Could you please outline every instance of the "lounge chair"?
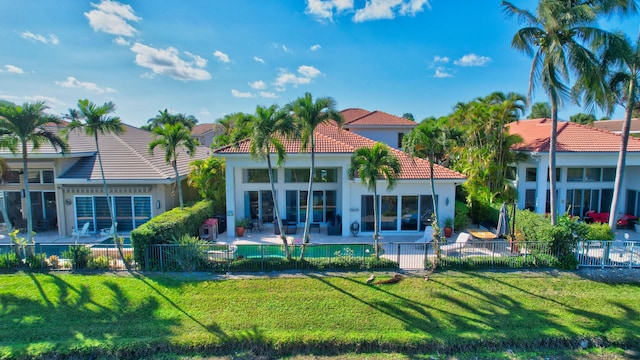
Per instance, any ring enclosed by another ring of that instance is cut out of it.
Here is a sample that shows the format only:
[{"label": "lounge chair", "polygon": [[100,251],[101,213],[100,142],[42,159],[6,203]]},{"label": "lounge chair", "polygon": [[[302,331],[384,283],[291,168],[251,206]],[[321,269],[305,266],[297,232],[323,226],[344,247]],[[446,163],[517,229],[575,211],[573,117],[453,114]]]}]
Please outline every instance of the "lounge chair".
[{"label": "lounge chair", "polygon": [[461,232],[456,239],[454,243],[449,244],[441,246],[440,245],[440,250],[445,252],[448,251],[452,250],[454,251],[459,250],[466,245],[471,236],[469,233]]},{"label": "lounge chair", "polygon": [[103,237],[107,237],[105,236],[112,237],[115,233],[115,226],[113,225],[109,228],[105,228],[100,230],[100,236]]},{"label": "lounge chair", "polygon": [[431,226],[426,226],[422,237],[420,239],[416,240],[416,243],[429,243],[433,241],[433,227]]},{"label": "lounge chair", "polygon": [[82,237],[88,237],[90,236],[88,232],[90,224],[90,222],[86,222],[83,226],[82,229],[78,230],[76,228],[72,229],[72,236],[78,239]]}]

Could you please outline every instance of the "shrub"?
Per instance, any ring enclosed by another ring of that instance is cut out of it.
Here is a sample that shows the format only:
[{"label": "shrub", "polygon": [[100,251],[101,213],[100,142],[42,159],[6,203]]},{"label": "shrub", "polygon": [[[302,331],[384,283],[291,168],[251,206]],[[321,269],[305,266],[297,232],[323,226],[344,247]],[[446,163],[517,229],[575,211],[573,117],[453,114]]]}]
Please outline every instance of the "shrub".
[{"label": "shrub", "polygon": [[94,258],[90,258],[88,262],[87,266],[89,269],[102,270],[108,270],[110,266],[109,258],[105,255],[101,255]]},{"label": "shrub", "polygon": [[52,255],[47,259],[48,263],[51,268],[56,269],[60,267],[60,261],[58,256],[56,255]]},{"label": "shrub", "polygon": [[469,208],[466,203],[459,201],[455,201],[455,211],[454,228],[457,230],[466,228],[468,223],[469,212]]},{"label": "shrub", "polygon": [[10,269],[19,267],[21,263],[21,259],[17,256],[15,252],[6,252],[8,253],[4,253],[0,254],[0,268],[5,269]]},{"label": "shrub", "polygon": [[71,245],[68,250],[65,250],[62,254],[62,258],[67,258],[70,262],[72,268],[77,269],[83,269],[87,267],[89,260],[91,256],[91,249],[82,245]]},{"label": "shrub", "polygon": [[35,254],[27,257],[25,261],[31,269],[46,269],[47,267],[47,261],[46,254]]},{"label": "shrub", "polygon": [[213,202],[210,200],[202,200],[190,207],[180,208],[175,208],[153,218],[146,223],[135,229],[131,233],[131,240],[134,251],[134,260],[139,264],[144,264],[144,252],[147,245],[152,244],[168,244],[184,235],[198,236],[200,227],[207,218],[213,216],[214,212]]},{"label": "shrub", "polygon": [[586,228],[586,231],[583,237],[583,240],[604,240],[609,241],[615,239],[615,233],[611,229],[606,223],[594,223],[590,224],[585,224]]},{"label": "shrub", "polygon": [[179,246],[173,247],[169,250],[170,258],[177,265],[175,270],[182,271],[193,271],[202,269],[207,262],[207,257],[205,249],[206,242],[194,236],[184,235],[172,242],[172,243]]}]

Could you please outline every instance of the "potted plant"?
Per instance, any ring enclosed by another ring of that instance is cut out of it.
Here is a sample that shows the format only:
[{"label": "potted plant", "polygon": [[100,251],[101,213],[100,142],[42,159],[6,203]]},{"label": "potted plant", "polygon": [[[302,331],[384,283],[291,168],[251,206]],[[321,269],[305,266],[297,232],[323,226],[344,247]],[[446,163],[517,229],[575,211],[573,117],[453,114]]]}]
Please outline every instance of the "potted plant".
[{"label": "potted plant", "polygon": [[452,225],[453,227],[453,219],[449,218],[446,218],[444,222],[444,234],[446,238],[450,238],[452,236],[453,230]]},{"label": "potted plant", "polygon": [[236,236],[238,237],[240,237],[244,236],[245,228],[247,223],[246,219],[242,218],[237,218],[235,224],[235,228]]}]

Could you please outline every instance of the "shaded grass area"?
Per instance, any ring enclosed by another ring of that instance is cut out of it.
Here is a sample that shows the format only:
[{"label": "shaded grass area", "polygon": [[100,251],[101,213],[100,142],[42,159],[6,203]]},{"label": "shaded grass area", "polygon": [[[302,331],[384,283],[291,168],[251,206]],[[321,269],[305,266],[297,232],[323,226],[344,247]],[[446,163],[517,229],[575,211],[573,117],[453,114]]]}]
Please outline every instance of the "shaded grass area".
[{"label": "shaded grass area", "polygon": [[0,358],[47,356],[100,356],[124,358],[138,358],[159,353],[193,353],[215,355],[247,353],[270,357],[297,354],[333,355],[357,352],[392,352],[402,354],[447,353],[487,350],[557,348],[575,348],[585,339],[590,346],[640,347],[640,286],[636,284],[608,284],[580,278],[570,274],[477,272],[473,273],[445,272],[431,276],[429,281],[416,277],[388,285],[365,285],[367,274],[348,276],[318,276],[311,274],[302,277],[229,280],[195,280],[179,275],[126,276],[18,273],[0,276]]}]

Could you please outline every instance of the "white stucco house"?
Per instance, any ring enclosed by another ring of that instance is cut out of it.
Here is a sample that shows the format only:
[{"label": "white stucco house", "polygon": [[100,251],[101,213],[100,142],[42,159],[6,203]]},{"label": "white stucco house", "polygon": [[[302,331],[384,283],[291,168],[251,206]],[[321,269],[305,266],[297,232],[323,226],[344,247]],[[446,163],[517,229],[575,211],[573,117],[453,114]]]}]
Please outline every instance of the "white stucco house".
[{"label": "white stucco house", "polygon": [[[610,212],[617,163],[620,145],[620,135],[604,130],[568,122],[558,122],[557,132],[556,173],[558,204],[557,213],[566,213],[583,217],[587,211]],[[508,125],[510,133],[520,135],[525,142],[513,148],[529,155],[528,160],[518,163],[513,173],[518,193],[518,204],[520,208],[525,208],[541,213],[550,212],[548,171],[549,163],[549,143],[551,119],[532,119],[515,122]],[[619,214],[640,215],[640,138],[630,137],[627,151],[626,166],[619,206],[615,211]]]},{"label": "white stucco house", "polygon": [[[89,221],[89,233],[99,233],[101,229],[110,228],[111,221],[93,138],[75,130],[68,135],[69,153],[63,155],[50,146],[46,145],[37,150],[29,150],[27,178],[29,184],[34,227],[35,232],[56,232],[61,236],[69,236],[74,228],[81,228]],[[157,148],[153,154],[148,153],[148,145],[152,138],[150,132],[125,124],[125,131],[122,135],[102,134],[98,136],[105,176],[114,207],[120,233],[127,233],[159,214],[179,205],[178,195],[174,188],[175,173],[172,167],[165,162],[163,149]],[[6,206],[9,218],[1,221],[10,221],[15,228],[26,228],[26,201],[24,191],[24,172],[21,153],[13,154],[3,148],[0,155],[9,164],[11,171],[8,178],[0,184],[0,206]],[[205,147],[198,147],[194,158],[183,152],[179,154],[177,163],[186,199],[199,197],[185,185],[189,163],[195,159],[206,159],[212,151]],[[52,131],[61,131],[64,126],[51,126]]]},{"label": "white stucco house", "polygon": [[[332,123],[318,126],[315,134],[316,146],[316,161],[313,191],[313,204],[306,204],[309,177],[310,155],[307,149],[301,149],[300,139],[285,140],[287,156],[285,165],[273,170],[276,181],[276,199],[272,198],[266,162],[257,162],[251,159],[249,153],[249,139],[242,141],[236,146],[228,146],[215,151],[215,155],[226,159],[227,221],[231,230],[237,218],[260,220],[269,227],[275,218],[273,203],[277,200],[281,219],[303,225],[307,211],[312,211],[312,222],[322,229],[334,224],[339,214],[342,221],[337,235],[349,236],[351,224],[358,223],[361,235],[373,234],[373,195],[359,179],[348,179],[347,172],[352,154],[357,148],[374,145],[374,140],[360,135],[348,127],[340,129]],[[396,187],[386,191],[386,180],[380,180],[378,184],[380,211],[380,234],[415,234],[423,230],[432,211],[432,195],[436,196],[440,221],[454,217],[455,191],[457,186],[465,181],[464,175],[438,165],[434,168],[435,194],[431,193],[429,182],[430,176],[429,163],[425,160],[411,157],[396,149],[399,127],[388,126],[392,141],[391,147],[401,162],[402,170]],[[409,121],[384,113],[376,112],[377,138],[384,139],[384,117],[391,124]],[[351,114],[357,114],[353,109],[345,110],[348,125]],[[358,109],[359,117],[370,112]],[[276,163],[276,156],[272,154],[272,164]],[[233,231],[228,231],[226,236],[233,237]],[[408,125],[402,131],[410,132]]]}]

